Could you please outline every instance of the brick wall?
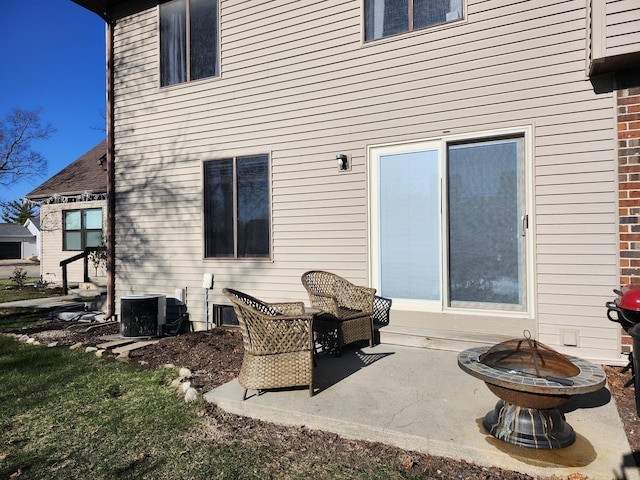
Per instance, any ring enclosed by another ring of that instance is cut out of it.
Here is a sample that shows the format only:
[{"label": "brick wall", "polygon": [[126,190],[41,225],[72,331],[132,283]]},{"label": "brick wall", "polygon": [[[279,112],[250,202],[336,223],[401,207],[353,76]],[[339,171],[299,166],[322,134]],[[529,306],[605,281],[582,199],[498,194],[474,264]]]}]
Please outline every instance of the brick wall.
[{"label": "brick wall", "polygon": [[[640,71],[618,73],[616,80],[617,86],[617,131],[619,190],[620,285],[635,284],[640,284]],[[625,354],[630,350],[631,338],[623,333],[622,342],[622,350]]]}]

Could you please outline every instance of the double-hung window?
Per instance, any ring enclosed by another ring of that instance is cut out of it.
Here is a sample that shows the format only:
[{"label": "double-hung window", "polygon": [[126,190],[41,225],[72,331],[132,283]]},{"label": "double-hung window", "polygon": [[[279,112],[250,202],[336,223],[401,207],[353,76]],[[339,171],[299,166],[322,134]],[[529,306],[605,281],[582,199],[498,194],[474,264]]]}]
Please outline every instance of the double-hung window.
[{"label": "double-hung window", "polygon": [[372,193],[374,243],[373,248],[374,279],[380,295],[394,299],[394,304],[426,310],[456,309],[493,310],[522,312],[527,310],[527,231],[525,165],[525,136],[517,133],[496,137],[449,141],[439,140],[417,144],[372,147],[371,151]]},{"label": "double-hung window", "polygon": [[63,211],[63,250],[68,251],[81,251],[88,247],[99,247],[102,242],[102,208],[96,208],[94,209],[70,210]]},{"label": "double-hung window", "polygon": [[170,0],[161,3],[159,7],[160,15],[160,70],[161,86],[167,86],[219,75],[218,56],[219,47],[218,34],[218,0]]},{"label": "double-hung window", "polygon": [[204,165],[204,174],[205,258],[270,258],[270,198],[269,159],[268,155],[254,155],[206,161]]},{"label": "double-hung window", "polygon": [[364,8],[365,26],[365,40],[372,40],[457,20],[462,18],[462,0],[365,0]]}]

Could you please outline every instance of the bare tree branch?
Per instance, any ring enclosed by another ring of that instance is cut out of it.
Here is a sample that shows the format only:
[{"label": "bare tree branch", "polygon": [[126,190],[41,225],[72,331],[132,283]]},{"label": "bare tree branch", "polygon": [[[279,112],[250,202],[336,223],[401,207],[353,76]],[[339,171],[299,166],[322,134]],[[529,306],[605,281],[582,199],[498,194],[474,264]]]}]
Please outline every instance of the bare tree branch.
[{"label": "bare tree branch", "polygon": [[104,110],[98,111],[100,116],[103,120],[103,124],[99,126],[97,126],[89,127],[93,130],[96,130],[101,132],[105,134],[106,135],[107,134],[106,123],[106,114]]},{"label": "bare tree branch", "polygon": [[48,139],[55,130],[50,124],[42,125],[40,118],[41,108],[34,110],[24,110],[15,108],[6,116],[4,121],[0,121],[0,185],[9,186],[29,177],[46,175],[47,161],[41,154],[33,149],[32,143],[35,141]]}]

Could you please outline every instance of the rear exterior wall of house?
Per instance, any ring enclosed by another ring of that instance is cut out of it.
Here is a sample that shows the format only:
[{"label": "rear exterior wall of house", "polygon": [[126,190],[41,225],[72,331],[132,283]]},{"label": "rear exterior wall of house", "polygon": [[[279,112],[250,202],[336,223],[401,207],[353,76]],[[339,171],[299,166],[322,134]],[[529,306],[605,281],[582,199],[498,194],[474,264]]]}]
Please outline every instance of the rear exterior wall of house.
[{"label": "rear exterior wall of house", "polygon": [[[188,306],[197,328],[203,328],[205,315],[204,273],[215,274],[208,304],[228,304],[220,291],[225,287],[237,288],[267,301],[308,300],[299,278],[308,269],[332,270],[355,283],[379,288],[372,251],[372,228],[378,213],[370,211],[376,186],[371,177],[371,147],[416,142],[442,142],[517,132],[525,138],[525,166],[528,228],[526,309],[517,313],[392,310],[392,322],[409,327],[517,335],[527,328],[542,342],[561,351],[592,359],[620,362],[620,331],[607,317],[604,305],[619,282],[616,128],[616,98],[612,79],[597,87],[586,74],[587,3],[580,1],[505,2],[500,0],[465,0],[463,20],[364,43],[361,0],[271,2],[264,0],[229,0],[220,2],[220,76],[161,88],[159,73],[158,6],[120,12],[113,25],[116,222],[116,299],[129,294],[158,293],[172,296],[177,288],[186,290]],[[271,258],[267,260],[204,258],[203,161],[256,154],[270,157]],[[340,152],[350,156],[351,170],[339,172],[335,159]]]}]

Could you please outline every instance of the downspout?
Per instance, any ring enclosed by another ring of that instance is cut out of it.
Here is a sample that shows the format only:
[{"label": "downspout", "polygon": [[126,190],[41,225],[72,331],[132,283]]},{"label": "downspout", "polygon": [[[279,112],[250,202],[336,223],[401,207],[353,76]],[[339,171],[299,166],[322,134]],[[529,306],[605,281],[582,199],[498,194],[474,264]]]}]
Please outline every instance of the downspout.
[{"label": "downspout", "polygon": [[106,1],[103,9],[85,4],[91,2],[71,0],[75,3],[95,13],[105,21],[106,29],[105,35],[106,51],[106,114],[107,146],[106,164],[107,176],[107,232],[106,236],[107,262],[106,268],[107,272],[107,308],[105,313],[107,319],[115,316],[115,172],[114,108],[113,90],[114,82],[114,69],[113,52],[114,38],[113,31],[115,24]]},{"label": "downspout", "polygon": [[106,244],[107,252],[107,318],[115,317],[115,202],[115,150],[114,127],[114,100],[113,96],[114,76],[113,44],[114,36],[113,31],[115,22],[105,17],[106,23],[106,36],[107,102],[106,111],[107,145],[107,238]]}]

